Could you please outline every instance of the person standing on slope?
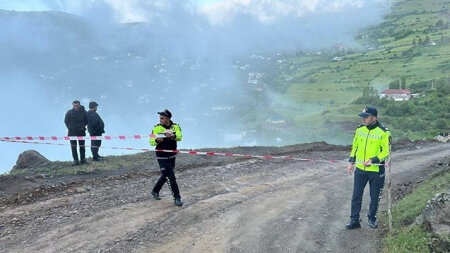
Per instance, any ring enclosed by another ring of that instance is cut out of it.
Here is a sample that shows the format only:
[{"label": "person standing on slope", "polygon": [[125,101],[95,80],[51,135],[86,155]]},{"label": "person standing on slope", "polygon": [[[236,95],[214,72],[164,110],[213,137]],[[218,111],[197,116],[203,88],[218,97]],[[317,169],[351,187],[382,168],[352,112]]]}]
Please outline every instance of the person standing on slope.
[{"label": "person standing on slope", "polygon": [[[89,109],[90,109],[87,113],[88,127],[88,131],[91,137],[94,136],[101,136],[105,132],[104,128],[105,126],[103,121],[97,112],[97,110],[98,104],[94,101],[93,101],[89,103]],[[91,150],[93,157],[93,161],[99,161],[103,160],[103,157],[99,155],[99,149],[101,145],[102,140],[92,140],[91,138]]]},{"label": "person standing on slope", "polygon": [[[66,126],[68,130],[68,136],[86,136],[87,114],[85,108],[80,103],[80,101],[76,100],[72,103],[73,108],[66,113],[64,121]],[[77,148],[77,140],[70,140],[71,147],[73,159],[72,165],[75,166],[81,163],[82,164],[86,164],[85,153],[85,140],[78,140],[78,144],[80,153],[80,160],[78,159]]]}]

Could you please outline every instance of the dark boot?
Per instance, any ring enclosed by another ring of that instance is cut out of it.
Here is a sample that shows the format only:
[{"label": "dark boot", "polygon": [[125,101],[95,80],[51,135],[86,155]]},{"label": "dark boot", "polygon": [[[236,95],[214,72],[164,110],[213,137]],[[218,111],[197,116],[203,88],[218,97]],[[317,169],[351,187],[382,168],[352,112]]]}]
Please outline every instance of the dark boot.
[{"label": "dark boot", "polygon": [[346,225],[346,229],[352,229],[361,228],[361,226],[359,220],[352,220]]},{"label": "dark boot", "polygon": [[79,161],[78,160],[74,160],[72,163],[72,166],[76,166],[79,165]]},{"label": "dark boot", "polygon": [[368,223],[369,227],[374,228],[378,228],[378,224],[376,220],[374,218],[373,220],[369,218],[368,221]]},{"label": "dark boot", "polygon": [[177,206],[182,206],[183,204],[183,203],[180,198],[176,198],[174,201],[174,204]]},{"label": "dark boot", "polygon": [[91,160],[96,161],[102,161],[105,159],[102,157],[95,157]]},{"label": "dark boot", "polygon": [[153,191],[151,191],[151,194],[155,200],[161,200],[160,196],[158,195],[160,194]]}]

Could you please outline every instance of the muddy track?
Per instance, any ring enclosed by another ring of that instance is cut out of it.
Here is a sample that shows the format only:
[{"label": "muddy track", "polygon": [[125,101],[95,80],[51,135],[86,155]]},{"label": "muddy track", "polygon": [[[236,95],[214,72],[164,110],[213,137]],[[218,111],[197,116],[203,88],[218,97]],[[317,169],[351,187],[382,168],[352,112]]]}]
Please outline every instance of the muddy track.
[{"label": "muddy track", "polygon": [[[349,151],[342,150],[308,151],[307,156],[319,159],[339,159],[340,163],[318,163],[281,160],[248,160],[214,166],[195,167],[176,172],[185,206],[176,208],[166,185],[161,193],[163,199],[157,202],[149,197],[149,190],[157,177],[156,173],[137,173],[83,181],[57,189],[34,201],[4,205],[0,210],[0,251],[9,252],[204,252],[375,252],[379,248],[378,231],[369,228],[364,219],[362,229],[347,232],[343,227],[348,220],[353,178],[346,174],[345,161]],[[419,182],[435,168],[434,164],[440,163],[448,167],[450,156],[450,144],[431,143],[420,147],[415,146],[395,151],[393,157],[393,186],[395,195],[403,194],[405,186],[411,187]],[[368,200],[366,191],[361,217],[367,212]],[[382,198],[381,209],[385,208],[386,198]]]}]

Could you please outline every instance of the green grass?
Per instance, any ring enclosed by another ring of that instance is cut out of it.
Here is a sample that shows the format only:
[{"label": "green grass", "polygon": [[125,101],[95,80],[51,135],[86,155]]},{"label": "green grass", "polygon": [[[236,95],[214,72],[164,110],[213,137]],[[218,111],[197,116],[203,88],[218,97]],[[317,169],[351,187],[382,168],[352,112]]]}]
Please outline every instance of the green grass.
[{"label": "green grass", "polygon": [[412,223],[415,219],[415,218],[421,214],[426,205],[428,200],[432,198],[437,193],[441,191],[446,190],[450,184],[450,173],[447,171],[446,173],[442,173],[437,175],[433,178],[423,183],[412,193],[404,197],[403,199],[396,203],[392,211],[393,219],[393,226],[398,227],[404,225],[408,225]]},{"label": "green grass", "polygon": [[[387,89],[390,81],[406,77],[407,84],[450,76],[449,60],[450,56],[450,27],[448,19],[450,6],[450,2],[445,0],[428,1],[416,0],[395,0],[390,13],[385,17],[382,23],[359,32],[355,37],[361,47],[347,48],[345,52],[335,52],[324,50],[318,55],[313,52],[305,55],[289,58],[279,66],[277,75],[282,80],[288,80],[285,91],[278,95],[275,100],[260,113],[262,118],[267,118],[274,114],[286,119],[293,119],[294,127],[301,132],[307,122],[309,128],[321,131],[328,127],[322,121],[340,122],[345,120],[352,121],[360,120],[355,116],[361,109],[362,105],[356,107],[351,103],[359,97],[364,86],[370,85],[379,90]],[[398,131],[402,136],[394,136],[394,139],[407,137],[413,139],[429,138],[431,134],[425,131],[418,131],[412,132],[400,127]],[[413,40],[418,41],[418,35],[424,40],[426,36],[436,42],[435,46],[419,45],[413,46]],[[395,37],[406,31],[412,31],[400,39]],[[336,62],[331,60],[335,56],[340,56],[344,60]],[[445,26],[435,26],[440,19]],[[346,141],[352,137],[342,136]],[[370,47],[374,50],[364,50]],[[383,111],[379,114],[383,118]],[[444,39],[441,43],[441,35]]]},{"label": "green grass", "polygon": [[390,235],[386,238],[384,248],[384,252],[388,253],[392,252],[393,253],[412,253],[418,252],[416,253],[430,252],[428,245],[431,240],[431,233],[422,227],[418,226],[414,226],[416,227],[402,229],[397,231]]},{"label": "green grass", "polygon": [[145,153],[117,156],[107,156],[105,160],[100,162],[95,162],[88,158],[88,164],[76,166],[71,166],[71,162],[53,162],[49,165],[41,167],[16,170],[9,171],[8,175],[41,175],[47,177],[54,177],[72,175],[88,174],[93,173],[109,171],[115,171],[120,169],[145,168],[152,166],[155,162],[152,155],[147,152]]},{"label": "green grass", "polygon": [[[407,195],[395,204],[392,209],[393,225],[393,230],[388,233],[384,239],[383,244],[385,252],[429,252],[429,246],[432,240],[432,234],[426,226],[420,225],[410,226],[423,211],[429,199],[433,198],[436,194],[448,190],[450,183],[450,173],[448,169],[443,171],[442,170],[434,174],[431,179],[425,181],[418,186],[414,191]],[[387,225],[387,215],[385,211],[380,214],[380,222],[385,228]]]}]

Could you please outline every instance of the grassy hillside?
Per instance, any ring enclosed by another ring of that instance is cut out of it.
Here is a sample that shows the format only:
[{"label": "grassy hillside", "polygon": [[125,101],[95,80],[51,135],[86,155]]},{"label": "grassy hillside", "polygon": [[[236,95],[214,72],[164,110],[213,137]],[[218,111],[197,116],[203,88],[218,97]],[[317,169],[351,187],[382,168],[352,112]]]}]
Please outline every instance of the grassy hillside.
[{"label": "grassy hillside", "polygon": [[384,234],[383,245],[383,252],[447,252],[450,245],[450,237],[446,236],[434,234],[428,222],[415,223],[416,218],[421,216],[429,202],[427,202],[438,194],[449,191],[450,177],[448,166],[444,165],[442,166],[435,165],[435,171],[430,178],[421,183],[420,185],[393,205],[392,214],[392,219],[393,231],[387,231],[388,227],[388,219],[386,210],[380,213],[380,222]]},{"label": "grassy hillside", "polygon": [[[345,48],[338,45],[329,51],[301,52],[282,63],[274,85],[278,85],[283,82],[283,94],[273,102],[270,109],[281,117],[288,119],[293,117],[292,123],[298,128],[305,128],[305,121],[316,135],[329,139],[330,130],[327,126],[348,121],[354,122],[359,120],[355,115],[363,109],[363,104],[353,104],[355,100],[362,95],[362,90],[369,86],[379,91],[389,88],[389,82],[402,79],[406,84],[406,88],[423,81],[429,82],[445,78],[444,86],[450,86],[448,79],[450,75],[450,1],[446,0],[429,1],[415,0],[394,1],[391,10],[382,23],[355,34],[355,38],[358,45],[353,48]],[[395,124],[394,137],[408,137],[414,139],[432,136],[438,132],[448,132],[450,121],[448,113],[437,113],[431,116],[432,120],[441,120],[435,128],[412,130],[399,124]],[[431,87],[421,90],[429,96],[417,98],[415,104],[437,99],[442,100],[441,109],[421,106],[420,110],[439,110],[448,111],[449,104],[443,101],[450,101],[450,94],[441,94],[437,91],[432,92]],[[386,105],[380,104],[380,119],[389,125],[396,120],[404,120],[399,115],[388,117]],[[420,119],[421,115],[408,114],[407,118]],[[342,138],[347,139],[349,133],[342,133]],[[275,101],[289,101],[281,104]]]}]

